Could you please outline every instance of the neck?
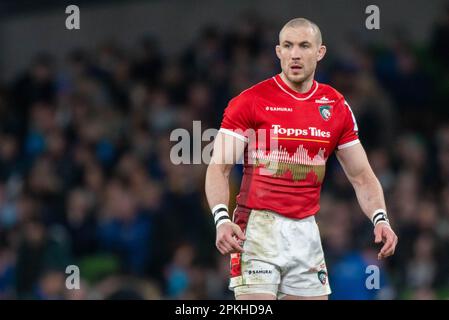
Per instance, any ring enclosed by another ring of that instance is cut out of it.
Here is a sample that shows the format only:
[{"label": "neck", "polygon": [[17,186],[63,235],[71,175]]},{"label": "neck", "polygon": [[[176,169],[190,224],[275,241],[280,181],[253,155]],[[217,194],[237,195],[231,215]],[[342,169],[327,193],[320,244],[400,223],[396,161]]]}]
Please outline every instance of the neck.
[{"label": "neck", "polygon": [[292,82],[287,78],[283,72],[281,72],[280,76],[285,83],[293,90],[298,92],[299,93],[305,93],[309,91],[312,87],[313,83],[313,75],[301,82],[296,83]]}]

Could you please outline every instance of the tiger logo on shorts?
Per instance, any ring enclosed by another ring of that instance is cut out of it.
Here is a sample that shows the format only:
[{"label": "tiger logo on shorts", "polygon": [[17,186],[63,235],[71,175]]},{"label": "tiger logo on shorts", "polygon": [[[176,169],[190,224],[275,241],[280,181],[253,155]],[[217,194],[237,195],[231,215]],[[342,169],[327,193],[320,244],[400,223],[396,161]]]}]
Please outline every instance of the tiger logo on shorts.
[{"label": "tiger logo on shorts", "polygon": [[327,274],[325,270],[321,270],[319,271],[318,271],[317,275],[320,282],[324,285],[326,284],[327,280]]}]

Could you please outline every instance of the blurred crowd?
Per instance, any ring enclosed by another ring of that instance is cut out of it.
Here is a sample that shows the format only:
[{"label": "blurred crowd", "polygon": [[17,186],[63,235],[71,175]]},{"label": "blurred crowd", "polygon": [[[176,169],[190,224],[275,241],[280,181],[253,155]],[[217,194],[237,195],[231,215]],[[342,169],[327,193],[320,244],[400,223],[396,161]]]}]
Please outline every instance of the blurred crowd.
[{"label": "blurred crowd", "polygon": [[[247,13],[231,30],[206,25],[195,41],[176,56],[168,56],[161,52],[157,39],[150,37],[137,41],[134,47],[126,48],[118,43],[106,42],[91,50],[80,48],[71,51],[63,61],[56,60],[49,52],[37,55],[26,70],[9,83],[0,83],[0,298],[19,299],[233,299],[228,288],[229,260],[215,249],[215,229],[204,194],[205,165],[172,164],[169,151],[175,143],[169,139],[172,130],[182,127],[192,132],[192,122],[200,119],[202,130],[219,127],[223,111],[230,99],[246,88],[281,71],[274,50],[280,25]],[[343,51],[330,48],[316,75],[318,81],[331,84],[346,96],[357,118],[361,137],[374,170],[383,185],[391,221],[399,237],[399,244],[394,257],[379,262],[371,224],[361,211],[352,188],[335,158],[329,159],[318,219],[333,290],[332,299],[445,299],[449,297],[449,95],[449,16],[448,12],[435,24],[430,42],[422,44],[413,43],[400,30],[378,46],[366,44],[361,37],[349,37]],[[380,272],[380,290],[368,290],[365,285],[369,265],[378,265]],[[67,290],[68,265],[79,266],[81,279],[80,290]],[[241,177],[241,167],[237,166],[231,176],[231,205],[233,209]],[[324,33],[324,42],[332,35]]]}]

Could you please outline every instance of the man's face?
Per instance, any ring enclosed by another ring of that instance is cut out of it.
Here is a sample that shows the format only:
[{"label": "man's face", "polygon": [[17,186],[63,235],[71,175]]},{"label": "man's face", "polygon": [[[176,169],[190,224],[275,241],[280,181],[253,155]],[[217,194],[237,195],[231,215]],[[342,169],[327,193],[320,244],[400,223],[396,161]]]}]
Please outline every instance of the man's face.
[{"label": "man's face", "polygon": [[313,77],[316,68],[317,62],[323,58],[326,48],[319,43],[318,37],[314,29],[308,26],[300,26],[302,27],[287,28],[282,31],[280,35],[280,44],[276,46],[276,54],[280,60],[282,71],[289,81],[293,83],[300,83]]}]

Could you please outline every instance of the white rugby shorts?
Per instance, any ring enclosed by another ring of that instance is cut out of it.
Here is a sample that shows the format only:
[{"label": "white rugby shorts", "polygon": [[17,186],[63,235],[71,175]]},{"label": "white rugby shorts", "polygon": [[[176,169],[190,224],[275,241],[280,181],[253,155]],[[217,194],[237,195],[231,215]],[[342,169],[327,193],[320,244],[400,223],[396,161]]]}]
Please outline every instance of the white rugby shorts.
[{"label": "white rugby shorts", "polygon": [[229,289],[234,291],[235,296],[243,294],[264,293],[271,294],[278,298],[287,295],[309,297],[327,295],[331,293],[319,230],[313,215],[302,219],[291,219],[267,210],[240,210],[236,208],[233,219],[241,228],[247,237],[243,244],[244,252],[240,254],[231,254],[231,275]]}]

